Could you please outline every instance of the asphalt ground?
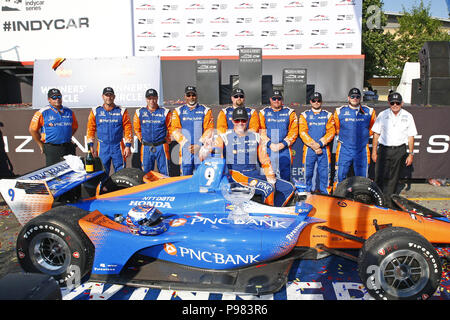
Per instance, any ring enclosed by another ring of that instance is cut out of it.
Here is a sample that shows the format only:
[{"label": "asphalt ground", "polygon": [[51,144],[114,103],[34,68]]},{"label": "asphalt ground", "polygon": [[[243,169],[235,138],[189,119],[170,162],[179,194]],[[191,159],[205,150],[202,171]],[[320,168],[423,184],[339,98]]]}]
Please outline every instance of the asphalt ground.
[{"label": "asphalt ground", "polygon": [[[15,251],[16,241],[18,233],[21,227],[17,220],[0,196],[0,278],[9,273],[23,272],[18,262]],[[439,213],[450,216],[450,186],[434,186],[427,183],[412,183],[409,185],[404,185],[400,195],[416,202],[427,208]],[[439,299],[450,300],[450,263],[446,263],[443,267],[443,284],[438,290],[441,294],[438,295]],[[324,268],[324,262],[319,262],[307,266],[311,269],[307,276],[303,268],[302,274],[294,276],[289,288],[293,285],[297,285],[295,280],[299,277],[306,278],[315,274],[323,274]],[[101,294],[93,295],[98,288],[98,285],[90,283],[80,291],[82,297],[87,298],[97,298],[106,296]],[[346,271],[344,267],[338,266],[345,266],[344,261],[336,261],[334,267],[337,268],[337,275],[342,274]],[[66,298],[70,299],[71,296],[76,297],[73,293],[67,292]],[[307,289],[310,282],[302,282]],[[351,295],[343,298],[352,299]],[[314,278],[312,277],[311,283],[314,283]],[[333,300],[333,295],[328,298]],[[355,270],[347,270],[349,272]],[[128,290],[123,288],[120,290]],[[173,298],[173,294],[169,298]],[[290,298],[286,295],[286,299]]]}]

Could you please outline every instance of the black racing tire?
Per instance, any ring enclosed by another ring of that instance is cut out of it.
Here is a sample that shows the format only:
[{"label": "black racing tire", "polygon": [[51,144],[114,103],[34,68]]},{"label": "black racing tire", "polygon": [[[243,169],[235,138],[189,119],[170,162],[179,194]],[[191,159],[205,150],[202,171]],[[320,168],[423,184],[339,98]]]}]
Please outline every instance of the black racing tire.
[{"label": "black racing tire", "polygon": [[380,230],[367,239],[360,251],[358,259],[358,273],[369,294],[378,300],[426,300],[434,294],[440,284],[442,271],[442,267],[438,253],[432,245],[421,235],[410,229],[398,227],[389,227]]},{"label": "black racing tire", "polygon": [[47,274],[54,277],[61,287],[71,287],[79,283],[91,271],[95,250],[94,246],[78,224],[79,220],[90,212],[68,205],[54,208],[43,214],[29,221],[21,230],[18,235],[16,249],[18,260],[21,266],[26,272]]},{"label": "black racing tire", "polygon": [[386,202],[383,193],[376,183],[370,179],[363,177],[358,176],[354,176],[346,179],[339,183],[333,193],[334,196],[341,197],[349,199],[367,204],[380,206],[384,207]]},{"label": "black racing tire", "polygon": [[143,179],[145,174],[141,169],[135,168],[123,168],[110,176],[102,185],[100,192],[102,194],[119,190],[139,185],[144,183]]}]

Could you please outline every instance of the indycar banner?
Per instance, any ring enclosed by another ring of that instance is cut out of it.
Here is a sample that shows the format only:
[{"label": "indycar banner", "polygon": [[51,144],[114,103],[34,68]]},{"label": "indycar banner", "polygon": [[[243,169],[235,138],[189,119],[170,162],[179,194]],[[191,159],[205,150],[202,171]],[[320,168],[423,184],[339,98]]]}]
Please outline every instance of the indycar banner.
[{"label": "indycar banner", "polygon": [[339,0],[317,1],[313,0],[253,1],[244,2],[240,0],[224,1],[200,1],[133,0],[134,28],[134,47],[135,55],[188,56],[237,56],[239,48],[262,48],[264,55],[286,56],[305,55],[359,55],[361,51],[362,0]]},{"label": "indycar banner", "polygon": [[106,0],[91,1],[87,0],[70,1],[62,0],[43,0],[35,1],[0,0],[1,9],[0,22],[0,60],[23,61],[33,61],[37,59],[49,59],[58,56],[68,58],[132,56],[132,34],[130,1],[115,1],[112,7],[110,1]]},{"label": "indycar banner", "polygon": [[190,56],[237,56],[239,47],[262,48],[264,56],[327,55],[360,55],[361,49],[362,0],[319,0],[247,1],[236,0],[205,1],[127,0],[111,2],[106,0],[88,1],[47,0],[33,1],[0,0],[1,7],[0,30],[0,60],[29,61],[54,58],[55,55],[67,58],[135,56],[154,55],[177,57]]}]

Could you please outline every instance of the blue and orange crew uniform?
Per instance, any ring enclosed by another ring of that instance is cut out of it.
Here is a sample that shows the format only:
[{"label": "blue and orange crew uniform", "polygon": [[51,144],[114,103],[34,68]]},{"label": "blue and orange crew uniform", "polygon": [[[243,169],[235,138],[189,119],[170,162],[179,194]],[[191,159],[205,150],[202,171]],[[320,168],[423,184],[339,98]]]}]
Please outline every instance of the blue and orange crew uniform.
[{"label": "blue and orange crew uniform", "polygon": [[[229,107],[221,109],[217,117],[217,130],[219,134],[225,133],[229,130],[233,129],[234,125],[232,121],[232,114],[235,107],[229,105]],[[247,124],[246,129],[250,130],[254,132],[259,133],[260,127],[260,121],[258,113],[255,109],[249,107],[245,107],[247,112],[250,116],[250,120]]]},{"label": "blue and orange crew uniform", "polygon": [[141,156],[142,170],[146,173],[154,169],[155,160],[159,172],[165,175],[169,175],[169,166],[168,162],[170,159],[169,149],[170,137],[171,112],[167,108],[158,106],[157,110],[152,110],[147,107],[142,107],[136,110],[133,121],[134,133],[142,144],[141,149]]},{"label": "blue and orange crew uniform", "polygon": [[[62,156],[68,154],[74,154],[74,152],[70,152],[73,148],[71,141],[73,135],[78,127],[78,122],[72,110],[62,105],[60,110],[50,105],[49,106],[42,108],[35,113],[29,125],[29,130],[40,132],[40,139],[44,144],[44,153],[46,153],[46,167],[62,160],[57,160]],[[46,151],[48,145],[61,149],[60,155],[55,155],[55,157],[49,156]]]},{"label": "blue and orange crew uniform", "polygon": [[94,107],[90,112],[87,125],[87,134],[86,134],[88,145],[92,146],[94,142],[96,133],[98,142],[97,147],[98,155],[102,162],[106,173],[109,174],[111,163],[112,163],[115,172],[120,170],[126,166],[126,160],[123,154],[124,147],[131,147],[133,139],[132,134],[132,124],[128,112],[126,108],[115,105],[111,111],[107,111],[103,106]]},{"label": "blue and orange crew uniform", "polygon": [[350,167],[353,166],[355,176],[368,177],[368,169],[370,162],[369,139],[372,134],[372,127],[376,119],[376,115],[374,109],[364,105],[359,105],[358,109],[347,105],[336,109],[334,113],[334,118],[337,138],[336,159],[335,186],[347,177]]},{"label": "blue and orange crew uniform", "polygon": [[180,144],[180,167],[181,175],[191,175],[201,162],[197,153],[193,154],[188,150],[189,146],[194,145],[201,147],[206,138],[210,138],[214,130],[214,123],[211,109],[198,103],[192,107],[185,105],[175,108],[172,112],[172,116],[170,130],[171,137]]},{"label": "blue and orange crew uniform", "polygon": [[[272,165],[274,171],[281,179],[290,181],[291,173],[291,169],[293,162],[293,157],[292,146],[295,142],[298,136],[298,119],[294,110],[283,105],[280,110],[275,110],[270,107],[266,107],[260,111],[259,116],[261,128],[261,134],[267,139],[267,149]],[[277,152],[273,152],[269,146],[274,143],[282,143],[284,147]]]},{"label": "blue and orange crew uniform", "polygon": [[[305,175],[306,191],[309,192],[317,190],[324,194],[330,194],[331,153],[329,143],[334,140],[335,132],[335,127],[333,113],[320,109],[317,113],[312,108],[301,113],[299,117],[299,135],[304,144],[303,149],[303,164]],[[309,145],[314,142],[319,143],[322,153],[318,155]],[[319,184],[314,186],[313,180],[314,170],[317,163],[317,173],[319,180]]]},{"label": "blue and orange crew uniform", "polygon": [[[288,181],[276,177],[271,164],[270,159],[266,151],[265,142],[261,141],[262,137],[257,133],[248,130],[245,135],[239,135],[230,130],[227,133],[218,135],[214,144],[215,148],[222,149],[229,172],[233,180],[244,185],[249,185],[255,187],[255,194],[260,195],[264,203],[273,206],[285,206],[294,194],[294,186]],[[268,182],[276,180],[275,186]]]}]

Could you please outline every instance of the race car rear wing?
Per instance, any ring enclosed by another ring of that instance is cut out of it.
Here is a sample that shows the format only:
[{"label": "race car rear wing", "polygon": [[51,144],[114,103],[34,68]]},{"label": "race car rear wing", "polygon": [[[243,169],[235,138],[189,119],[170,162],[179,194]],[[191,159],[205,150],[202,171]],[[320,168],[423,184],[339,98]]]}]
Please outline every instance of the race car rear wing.
[{"label": "race car rear wing", "polygon": [[0,191],[3,198],[18,219],[19,223],[23,225],[33,218],[51,209],[55,199],[76,187],[104,173],[103,171],[96,171],[92,173],[80,172],[75,172],[65,160],[54,165],[37,170],[15,179],[4,179],[0,180]]}]

